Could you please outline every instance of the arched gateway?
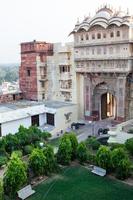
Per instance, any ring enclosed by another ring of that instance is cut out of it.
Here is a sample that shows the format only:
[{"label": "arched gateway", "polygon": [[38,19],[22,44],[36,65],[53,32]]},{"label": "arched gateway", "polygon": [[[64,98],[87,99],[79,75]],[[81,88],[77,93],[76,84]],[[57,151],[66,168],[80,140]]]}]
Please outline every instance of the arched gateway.
[{"label": "arched gateway", "polygon": [[96,112],[99,117],[99,119],[104,119],[109,118],[111,117],[115,119],[116,117],[116,108],[117,100],[115,96],[115,92],[113,88],[105,83],[106,82],[102,82],[102,83],[97,84],[94,89],[93,92],[92,100],[93,104],[92,109],[95,114]]}]

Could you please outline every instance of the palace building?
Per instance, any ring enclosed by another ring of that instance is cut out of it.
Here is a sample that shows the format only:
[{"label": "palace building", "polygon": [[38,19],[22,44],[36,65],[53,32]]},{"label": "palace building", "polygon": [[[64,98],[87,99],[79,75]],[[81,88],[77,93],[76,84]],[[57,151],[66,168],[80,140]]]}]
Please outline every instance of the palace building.
[{"label": "palace building", "polygon": [[129,15],[128,11],[125,13],[120,10],[118,11],[114,10],[108,6],[104,6],[99,9],[93,17],[87,17],[81,22],[78,20],[73,31],[70,33],[74,35],[74,59],[76,71],[77,87],[77,97],[79,112],[78,111],[79,118],[84,118],[89,120],[93,118],[94,119],[99,120],[107,118],[112,118],[121,121],[127,120],[133,118],[133,16]]}]

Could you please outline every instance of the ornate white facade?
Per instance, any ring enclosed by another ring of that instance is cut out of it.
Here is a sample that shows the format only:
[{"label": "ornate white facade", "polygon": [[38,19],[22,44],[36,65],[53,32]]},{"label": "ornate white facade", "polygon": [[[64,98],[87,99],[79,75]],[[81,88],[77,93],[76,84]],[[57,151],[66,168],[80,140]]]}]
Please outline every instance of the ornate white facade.
[{"label": "ornate white facade", "polygon": [[90,119],[90,118],[103,119],[109,117],[115,118],[120,121],[127,119],[133,118],[133,85],[132,81],[133,63],[133,17],[128,14],[121,11],[115,11],[105,5],[103,8],[99,9],[96,13],[94,17],[86,17],[81,23],[77,22],[74,29],[71,34],[75,35],[74,36],[74,59],[76,68],[77,86],[77,98],[79,106],[79,118],[83,118]]}]

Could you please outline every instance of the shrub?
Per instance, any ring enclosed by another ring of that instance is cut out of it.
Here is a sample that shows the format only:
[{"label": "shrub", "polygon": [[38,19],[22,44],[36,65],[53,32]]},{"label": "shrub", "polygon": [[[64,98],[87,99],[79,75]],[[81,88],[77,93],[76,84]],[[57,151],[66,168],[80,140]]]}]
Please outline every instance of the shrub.
[{"label": "shrub", "polygon": [[78,143],[76,135],[73,133],[69,133],[68,136],[70,140],[72,149],[72,160],[76,158],[77,151]]},{"label": "shrub", "polygon": [[97,141],[96,137],[91,137],[87,139],[86,143],[87,147],[92,149],[95,150],[99,149],[100,145],[101,145],[99,141]]},{"label": "shrub", "polygon": [[128,151],[129,151],[132,156],[133,154],[133,138],[129,138],[131,139],[127,139],[126,143],[125,141],[125,146]]},{"label": "shrub", "polygon": [[111,153],[111,159],[113,168],[117,168],[119,166],[119,162],[124,159],[127,159],[128,158],[126,153],[124,149],[122,148],[116,148],[118,149],[114,149]]},{"label": "shrub", "polygon": [[87,152],[87,162],[94,165],[96,164],[96,155],[89,152]]},{"label": "shrub", "polygon": [[43,153],[43,151],[44,150],[40,149],[37,148],[33,150],[29,158],[29,165],[32,170],[33,171],[35,175],[40,175],[44,174],[45,170],[44,168],[46,164],[46,158]]},{"label": "shrub", "polygon": [[3,140],[5,144],[5,148],[6,152],[11,153],[15,150],[19,149],[19,143],[18,139],[16,135],[9,134],[5,136],[4,136],[2,140]]},{"label": "shrub", "polygon": [[0,200],[3,200],[4,193],[3,188],[3,183],[1,179],[0,180]]},{"label": "shrub", "polygon": [[26,147],[25,145],[23,149],[24,153],[25,154],[28,155],[26,154],[31,154],[34,148],[32,145],[26,145]]},{"label": "shrub", "polygon": [[21,158],[22,158],[23,154],[21,150],[17,150],[12,152],[15,153]]},{"label": "shrub", "polygon": [[127,159],[124,159],[120,160],[119,164],[116,169],[116,177],[119,179],[123,180],[129,177],[130,173],[131,167],[130,161]]},{"label": "shrub", "polygon": [[15,197],[14,196],[19,189],[26,183],[27,179],[27,169],[25,164],[16,153],[12,153],[10,160],[8,163],[6,171],[4,175],[3,181],[4,187],[4,189],[5,193],[11,197]]},{"label": "shrub", "polygon": [[67,134],[64,134],[60,140],[59,144],[59,148],[57,154],[57,161],[61,164],[66,165],[70,163],[72,155],[72,149],[70,140]]},{"label": "shrub", "polygon": [[49,145],[48,145],[44,148],[43,152],[46,159],[45,168],[45,173],[47,174],[55,171],[57,164],[56,166],[56,162],[54,154],[53,147]]},{"label": "shrub", "polygon": [[125,148],[125,145],[123,144],[116,143],[112,143],[110,144],[109,145],[111,150],[113,150],[117,148]]},{"label": "shrub", "polygon": [[82,142],[78,145],[77,152],[77,157],[81,164],[82,163],[87,161],[87,148],[84,142]]},{"label": "shrub", "polygon": [[0,168],[1,166],[6,164],[8,159],[6,159],[8,158],[4,156],[0,156]]},{"label": "shrub", "polygon": [[111,168],[111,152],[109,148],[105,146],[100,146],[99,150],[97,151],[96,158],[97,164],[101,167],[107,170],[108,172]]}]

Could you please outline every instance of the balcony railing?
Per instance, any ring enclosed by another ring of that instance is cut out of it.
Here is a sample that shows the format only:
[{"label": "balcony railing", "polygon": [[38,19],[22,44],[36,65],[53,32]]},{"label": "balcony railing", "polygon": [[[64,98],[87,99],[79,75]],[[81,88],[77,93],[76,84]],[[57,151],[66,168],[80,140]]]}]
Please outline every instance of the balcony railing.
[{"label": "balcony railing", "polygon": [[106,72],[104,73],[109,72],[114,72],[119,73],[123,72],[124,73],[131,72],[132,70],[132,66],[123,67],[111,66],[113,67],[108,66],[104,67],[106,66],[102,67],[104,66],[98,67],[100,66],[95,67],[89,66],[91,67],[78,67],[76,68],[76,72],[84,73],[82,72],[87,73],[99,73],[104,72],[102,73]]}]

